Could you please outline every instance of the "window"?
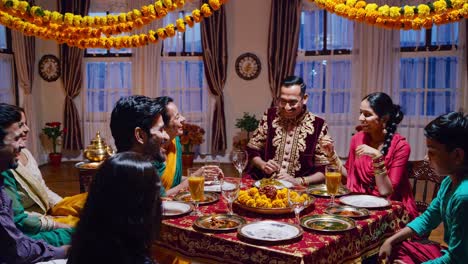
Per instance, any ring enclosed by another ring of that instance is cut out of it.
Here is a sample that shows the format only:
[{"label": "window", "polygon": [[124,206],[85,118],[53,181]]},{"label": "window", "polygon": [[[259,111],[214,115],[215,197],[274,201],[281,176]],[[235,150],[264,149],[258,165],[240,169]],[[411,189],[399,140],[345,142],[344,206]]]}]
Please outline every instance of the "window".
[{"label": "window", "polygon": [[307,91],[309,96],[308,105],[309,111],[316,113],[338,114],[345,113],[349,113],[350,109],[351,72],[352,68],[351,57],[351,51],[353,44],[353,22],[322,10],[303,10],[301,16],[301,20],[299,40],[299,49],[295,71],[295,75],[302,76],[307,86]]},{"label": "window", "polygon": [[459,23],[454,23],[439,26],[435,26],[431,29],[416,31],[401,31],[400,36],[401,53],[399,94],[400,98],[400,103],[407,117],[416,116],[429,116],[434,117],[450,111],[454,111],[457,104],[457,93],[460,88],[459,77],[459,65],[460,59],[458,50]]},{"label": "window", "polygon": [[[166,39],[163,43],[161,65],[159,74],[160,90],[159,92],[161,96],[171,96],[179,107],[179,111],[186,117],[188,123],[193,123],[201,126],[207,133],[205,136],[205,143],[200,146],[199,153],[208,153],[209,124],[209,116],[208,103],[209,97],[207,84],[204,73],[204,66],[202,56],[202,50],[200,24],[196,23],[192,29],[188,27],[185,33],[178,32],[175,37]],[[179,17],[184,17],[186,12],[182,11],[178,13],[169,13],[164,19],[164,25],[175,22]]]},{"label": "window", "polygon": [[[113,141],[109,127],[110,115],[117,100],[124,96],[129,96],[132,92],[132,74],[131,49],[118,49],[86,49],[84,62],[85,68],[85,92],[82,93],[84,97],[83,104],[84,142],[90,142],[95,136],[97,131],[100,131],[102,136],[106,139],[107,143],[112,145]],[[90,12],[89,16],[104,16],[110,12]]]},{"label": "window", "polygon": [[16,86],[15,75],[12,50],[11,49],[11,37],[9,29],[5,28],[4,26],[0,25],[0,80],[2,80],[0,83],[0,102],[12,104],[16,104]]}]

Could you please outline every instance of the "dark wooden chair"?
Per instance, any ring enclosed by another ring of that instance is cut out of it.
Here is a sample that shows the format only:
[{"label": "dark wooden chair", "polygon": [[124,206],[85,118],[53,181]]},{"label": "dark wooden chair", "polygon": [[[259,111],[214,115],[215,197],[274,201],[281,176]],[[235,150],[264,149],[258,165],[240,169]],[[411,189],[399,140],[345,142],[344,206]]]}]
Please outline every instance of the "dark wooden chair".
[{"label": "dark wooden chair", "polygon": [[[419,160],[415,161],[408,161],[407,167],[409,175],[410,182],[412,183],[412,192],[416,202],[417,210],[421,213],[425,211],[431,202],[436,196],[443,178],[437,175],[430,167],[428,161],[424,160]],[[422,193],[420,190],[422,187]]]}]

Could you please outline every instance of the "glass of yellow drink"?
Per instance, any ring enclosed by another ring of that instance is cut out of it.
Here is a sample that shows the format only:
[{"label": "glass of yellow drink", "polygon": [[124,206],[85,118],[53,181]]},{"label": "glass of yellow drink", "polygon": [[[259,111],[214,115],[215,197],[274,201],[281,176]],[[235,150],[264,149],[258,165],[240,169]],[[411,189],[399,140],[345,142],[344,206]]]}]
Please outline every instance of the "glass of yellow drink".
[{"label": "glass of yellow drink", "polygon": [[329,205],[330,206],[336,206],[335,199],[336,194],[338,194],[338,191],[341,184],[341,168],[339,168],[335,165],[326,165],[325,177],[326,179],[326,186],[327,192],[331,197],[331,201]]},{"label": "glass of yellow drink", "polygon": [[195,215],[199,216],[204,215],[200,212],[199,207],[199,202],[203,200],[204,198],[204,183],[205,179],[204,178],[203,169],[201,168],[189,168],[188,171],[188,183],[192,201],[193,201],[195,208],[191,215]]}]

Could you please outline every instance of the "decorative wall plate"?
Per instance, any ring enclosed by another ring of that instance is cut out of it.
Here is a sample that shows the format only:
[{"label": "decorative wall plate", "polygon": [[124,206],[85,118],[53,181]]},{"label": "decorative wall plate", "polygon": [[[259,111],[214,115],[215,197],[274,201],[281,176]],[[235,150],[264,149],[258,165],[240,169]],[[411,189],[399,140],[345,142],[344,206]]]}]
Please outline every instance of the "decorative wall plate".
[{"label": "decorative wall plate", "polygon": [[46,81],[51,82],[55,81],[60,77],[61,73],[60,63],[59,59],[55,56],[50,54],[48,54],[43,56],[40,60],[38,65],[39,69],[39,75]]},{"label": "decorative wall plate", "polygon": [[256,78],[259,76],[261,69],[261,64],[259,59],[255,54],[249,53],[244,53],[237,58],[235,64],[235,69],[238,76],[245,80],[251,80]]}]

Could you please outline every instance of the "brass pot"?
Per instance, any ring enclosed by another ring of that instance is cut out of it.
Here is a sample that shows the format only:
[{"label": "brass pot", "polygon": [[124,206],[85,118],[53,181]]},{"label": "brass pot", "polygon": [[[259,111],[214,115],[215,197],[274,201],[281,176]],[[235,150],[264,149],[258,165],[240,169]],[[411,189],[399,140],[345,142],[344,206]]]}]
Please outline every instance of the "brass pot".
[{"label": "brass pot", "polygon": [[98,131],[95,138],[91,141],[90,145],[85,149],[84,153],[84,157],[89,160],[95,162],[99,162],[104,160],[110,156],[112,156],[114,153],[113,149],[109,146],[107,146],[103,139],[100,135],[100,132]]}]

